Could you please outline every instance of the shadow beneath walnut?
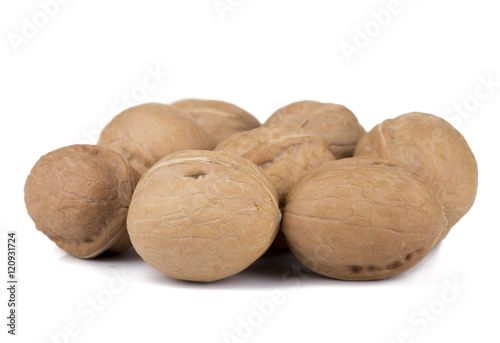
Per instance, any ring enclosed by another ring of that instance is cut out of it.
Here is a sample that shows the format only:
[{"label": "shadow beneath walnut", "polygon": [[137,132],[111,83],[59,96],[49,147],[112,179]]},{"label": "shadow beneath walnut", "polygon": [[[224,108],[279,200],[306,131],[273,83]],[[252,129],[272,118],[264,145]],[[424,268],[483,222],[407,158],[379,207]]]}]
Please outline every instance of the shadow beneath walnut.
[{"label": "shadow beneath walnut", "polygon": [[312,287],[385,287],[389,284],[393,285],[398,284],[404,285],[417,284],[425,281],[425,277],[432,265],[437,260],[442,244],[438,244],[422,261],[412,268],[398,275],[385,279],[369,281],[348,281],[328,278],[315,273],[306,267],[288,250],[266,253],[245,270],[231,277],[211,283],[205,283],[177,280],[171,278],[156,271],[150,266],[149,280],[143,281],[161,286],[182,288],[224,290],[274,290],[278,289],[286,291],[298,289],[303,286]]},{"label": "shadow beneath walnut", "polygon": [[303,266],[289,250],[284,250],[266,253],[245,270],[233,276],[214,282],[206,283],[176,280],[157,272],[154,276],[151,273],[149,282],[167,287],[202,289],[227,290],[245,290],[295,288],[303,283],[312,284],[325,280],[331,283],[339,282],[336,280],[328,279],[310,271],[307,267]]},{"label": "shadow beneath walnut", "polygon": [[83,263],[128,263],[142,258],[138,254],[133,247],[131,247],[124,252],[118,253],[114,253],[106,251],[96,257],[86,259],[75,257],[69,254],[65,254],[58,259],[62,262],[71,262],[76,263],[74,262],[80,261]]},{"label": "shadow beneath walnut", "polygon": [[112,269],[124,272],[134,281],[159,286],[181,288],[221,290],[294,290],[303,286],[332,287],[384,287],[390,284],[417,284],[425,281],[425,275],[429,273],[430,269],[437,259],[443,244],[439,243],[422,261],[412,268],[398,275],[386,279],[371,281],[347,281],[328,278],[315,273],[303,265],[288,249],[266,253],[245,270],[235,275],[215,282],[207,283],[177,280],[164,275],[149,265],[131,248],[120,254],[104,254],[92,259],[80,259],[67,254],[60,257],[60,261],[78,267],[85,268],[109,277]]},{"label": "shadow beneath walnut", "polygon": [[58,258],[60,262],[69,264],[76,268],[89,269],[105,276],[106,277],[116,277],[116,275],[112,273],[113,270],[121,272],[131,276],[135,279],[139,278],[146,263],[142,259],[137,253],[133,247],[131,247],[125,251],[118,254],[110,253],[106,252],[96,257],[89,259],[83,259],[72,256],[68,254],[65,254]]}]

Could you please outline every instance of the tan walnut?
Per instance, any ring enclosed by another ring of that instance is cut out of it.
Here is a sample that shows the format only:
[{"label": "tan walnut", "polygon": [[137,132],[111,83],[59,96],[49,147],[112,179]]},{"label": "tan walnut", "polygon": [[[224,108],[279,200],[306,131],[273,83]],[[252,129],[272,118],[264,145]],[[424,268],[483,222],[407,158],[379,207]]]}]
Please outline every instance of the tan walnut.
[{"label": "tan walnut", "polygon": [[126,227],[126,218],[134,186],[133,173],[128,163],[117,153],[104,147],[91,145],[71,145],[51,152],[41,157],[35,164],[26,180],[24,191],[26,208],[36,227],[61,248],[73,256],[84,258],[94,257],[105,251],[118,252],[124,251],[131,246]]},{"label": "tan walnut", "polygon": [[217,100],[193,99],[184,99],[173,103],[170,105],[185,112],[193,117],[209,132],[215,137],[216,143],[220,143],[231,135],[236,133],[253,129],[260,126],[260,122],[253,115],[241,108],[231,103]]},{"label": "tan walnut", "polygon": [[161,272],[173,278],[192,281],[209,282],[228,277],[245,269],[267,250],[276,236],[281,218],[275,188],[258,167],[251,162],[241,157],[223,152],[203,151],[180,151],[166,156],[147,171],[139,182],[133,196],[128,217],[128,229],[134,248],[146,262]]},{"label": "tan walnut", "polygon": [[129,163],[133,169],[137,180],[155,163],[165,156],[175,151],[191,149],[212,150],[216,144],[212,135],[207,132],[189,115],[168,105],[156,103],[148,103],[129,108],[113,118],[102,131],[97,144],[111,149],[121,154]]},{"label": "tan walnut", "polygon": [[414,170],[396,162],[369,158],[350,158],[324,164],[304,176],[289,193],[283,216],[282,230],[286,236],[290,248],[299,260],[312,270],[327,277],[349,280],[371,280],[385,278],[398,274],[412,267],[422,260],[435,245],[447,222],[432,185]]},{"label": "tan walnut", "polygon": [[377,125],[360,140],[354,156],[368,156],[385,158],[399,162],[413,168],[429,180],[435,189],[448,221],[448,227],[443,233],[440,239],[444,238],[450,230],[470,209],[474,202],[478,185],[478,167],[475,157],[463,136],[450,123],[439,117],[430,114],[414,112],[401,115],[393,119],[388,119]]},{"label": "tan walnut", "polygon": [[276,187],[280,204],[283,204],[288,193],[293,186],[304,174],[322,164],[335,159],[322,138],[309,131],[297,126],[288,126],[284,127],[261,127],[248,131],[235,134],[218,145],[214,151],[224,151],[241,156],[258,165]]},{"label": "tan walnut", "polygon": [[269,127],[295,125],[300,126],[312,132],[325,139],[331,151],[336,159],[352,157],[357,143],[360,137],[366,132],[352,111],[342,105],[306,100],[292,103],[279,109],[271,115],[263,125]]}]

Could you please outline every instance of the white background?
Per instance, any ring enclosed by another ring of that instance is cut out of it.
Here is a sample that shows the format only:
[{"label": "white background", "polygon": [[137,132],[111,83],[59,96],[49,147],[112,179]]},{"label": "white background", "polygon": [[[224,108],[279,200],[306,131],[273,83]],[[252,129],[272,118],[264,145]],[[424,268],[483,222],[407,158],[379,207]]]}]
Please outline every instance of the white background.
[{"label": "white background", "polygon": [[[393,9],[390,0],[362,1],[221,0],[232,8],[220,17],[210,0],[173,1],[155,0],[69,1],[44,17],[39,1],[2,1],[0,8],[0,62],[1,168],[0,225],[1,245],[0,340],[11,342],[224,342],[229,333],[235,342],[499,342],[498,221],[498,138],[500,99],[500,22],[494,0],[459,1],[401,0],[389,19],[381,15],[384,26],[376,23],[374,14]],[[143,262],[132,249],[120,257],[79,260],[64,253],[35,228],[24,207],[23,186],[30,169],[41,155],[63,146],[95,139],[102,125],[118,112],[127,96],[136,103],[154,101],[167,103],[186,97],[214,98],[236,103],[263,121],[276,109],[293,101],[307,99],[344,104],[352,110],[367,130],[383,120],[414,110],[445,116],[464,134],[477,158],[480,174],[478,195],[473,209],[453,228],[448,238],[415,268],[391,279],[374,282],[347,282],[324,278],[306,272],[290,254],[267,256],[239,275],[211,284],[186,283],[167,278]],[[6,231],[18,232],[18,336],[7,336]],[[156,85],[143,93],[140,88],[145,77],[155,69],[160,70]],[[341,49],[349,44],[359,50],[347,58]],[[487,93],[481,82],[489,78],[494,84]],[[254,327],[242,333],[242,322],[250,322]],[[88,305],[92,298],[96,298],[99,312]],[[30,33],[26,20],[37,25]],[[264,315],[256,303],[267,305]],[[465,103],[467,113],[456,112]],[[269,301],[278,300],[270,310]],[[368,30],[368,40],[361,32]]]}]

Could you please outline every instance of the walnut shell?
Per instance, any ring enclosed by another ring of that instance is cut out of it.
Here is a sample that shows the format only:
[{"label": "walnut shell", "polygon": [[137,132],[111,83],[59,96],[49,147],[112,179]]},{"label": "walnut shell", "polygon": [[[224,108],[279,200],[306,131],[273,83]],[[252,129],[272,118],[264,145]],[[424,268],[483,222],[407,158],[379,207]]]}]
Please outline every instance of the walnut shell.
[{"label": "walnut shell", "polygon": [[389,277],[400,273],[412,267],[422,260],[435,245],[439,236],[446,226],[447,222],[432,186],[427,180],[418,174],[414,170],[392,161],[367,158],[350,158],[324,164],[304,176],[289,193],[283,216],[282,228],[291,250],[301,262],[314,271],[328,277],[349,280],[371,280]]},{"label": "walnut shell", "polygon": [[400,162],[413,168],[429,180],[435,189],[448,221],[448,227],[443,233],[441,239],[445,237],[453,226],[467,213],[474,203],[478,185],[478,169],[475,157],[463,136],[450,124],[442,118],[430,114],[414,112],[402,115],[395,118],[386,120],[376,126],[359,141],[355,156],[368,156],[384,158]]},{"label": "walnut shell", "polygon": [[352,157],[357,143],[359,139],[366,131],[359,123],[354,113],[344,106],[335,104],[306,100],[292,103],[279,109],[271,115],[263,125],[270,127],[294,125],[300,126],[312,132],[325,139],[331,151],[336,159]]},{"label": "walnut shell", "polygon": [[165,156],[175,151],[191,149],[212,150],[215,146],[215,139],[207,132],[191,117],[187,114],[170,106],[156,103],[148,103],[129,108],[116,116],[102,131],[97,144],[111,149],[121,154],[129,163],[133,169],[137,180],[155,163]]},{"label": "walnut shell", "polygon": [[231,103],[215,100],[191,99],[185,99],[173,103],[170,105],[187,113],[193,117],[209,132],[214,136],[217,144],[236,133],[253,129],[260,126],[259,120],[243,109]]},{"label": "walnut shell", "polygon": [[235,134],[218,145],[213,151],[225,151],[248,159],[260,167],[276,187],[280,204],[283,204],[288,193],[293,186],[304,174],[322,164],[335,159],[329,149],[325,141],[320,137],[309,131],[297,126],[290,126],[286,127],[261,127],[248,131]]},{"label": "walnut shell", "polygon": [[161,272],[173,278],[192,281],[207,282],[218,280],[235,274],[246,268],[265,252],[275,238],[281,218],[275,188],[258,167],[246,159],[223,152],[203,151],[180,151],[167,156],[158,162],[145,173],[138,184],[133,196],[128,217],[128,229],[134,248],[146,262]]},{"label": "walnut shell", "polygon": [[41,157],[32,169],[25,183],[25,202],[28,213],[38,229],[65,251],[74,256],[82,258],[93,258],[105,251],[119,252],[125,250],[131,246],[126,229],[126,218],[134,185],[132,169],[126,161],[117,153],[104,147],[89,145],[71,145],[51,152]]}]

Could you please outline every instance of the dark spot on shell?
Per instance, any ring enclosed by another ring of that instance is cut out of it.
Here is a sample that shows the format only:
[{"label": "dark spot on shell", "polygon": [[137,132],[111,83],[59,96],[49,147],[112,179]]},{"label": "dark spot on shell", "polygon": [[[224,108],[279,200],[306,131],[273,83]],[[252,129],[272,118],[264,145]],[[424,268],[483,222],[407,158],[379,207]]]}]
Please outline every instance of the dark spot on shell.
[{"label": "dark spot on shell", "polygon": [[208,175],[205,173],[195,173],[197,174],[190,175],[186,175],[187,177],[197,179],[199,178]]},{"label": "dark spot on shell", "polygon": [[402,265],[402,262],[400,261],[396,261],[386,266],[386,269],[393,269],[398,267]]},{"label": "dark spot on shell", "polygon": [[357,273],[361,272],[363,268],[360,266],[354,265],[353,265],[349,266],[349,267],[351,271],[351,272],[356,273]]}]

